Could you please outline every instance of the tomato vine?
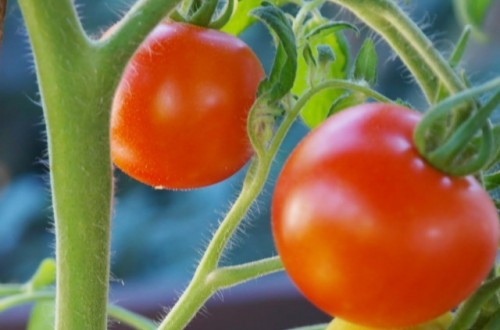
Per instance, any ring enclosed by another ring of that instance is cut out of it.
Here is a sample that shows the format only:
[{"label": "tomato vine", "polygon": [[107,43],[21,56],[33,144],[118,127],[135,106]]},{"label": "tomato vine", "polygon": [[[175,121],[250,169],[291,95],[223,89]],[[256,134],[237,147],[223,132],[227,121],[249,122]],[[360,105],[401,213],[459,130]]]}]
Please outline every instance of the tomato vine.
[{"label": "tomato vine", "polygon": [[[324,17],[321,8],[327,1],[277,1],[261,3],[255,0],[225,1],[138,0],[110,31],[98,39],[89,37],[83,28],[72,0],[55,0],[48,4],[37,0],[18,0],[26,24],[33,52],[48,135],[48,147],[56,236],[56,261],[43,263],[33,277],[26,284],[0,286],[0,310],[33,301],[40,302],[38,312],[43,314],[43,308],[55,308],[54,328],[58,330],[106,329],[108,315],[139,329],[155,329],[153,321],[108,303],[110,228],[113,194],[110,132],[113,98],[127,64],[153,29],[166,19],[198,25],[200,29],[215,28],[236,35],[258,20],[266,26],[273,37],[276,52],[272,68],[253,95],[256,99],[248,113],[246,129],[255,155],[251,160],[240,193],[215,232],[186,290],[158,326],[159,330],[183,329],[207,300],[217,291],[286,268],[279,256],[239,265],[221,267],[219,263],[223,252],[267,181],[275,157],[293,123],[300,117],[311,127],[319,126],[327,117],[372,100],[392,106],[397,103],[373,89],[377,76],[377,53],[372,39],[365,40],[353,62],[343,32],[359,34],[360,29],[354,24]],[[500,103],[499,80],[495,79],[481,86],[469,88],[467,79],[455,71],[472,32],[466,28],[449,60],[445,59],[424,34],[394,0],[329,0],[353,13],[361,21],[383,37],[412,73],[431,107],[415,131],[414,140],[420,154],[432,165],[447,175],[461,176],[475,173],[489,191],[499,187],[498,172],[491,172],[499,157],[500,129],[490,123],[491,114]],[[459,309],[450,329],[468,329],[476,322],[480,313],[498,290],[498,277],[494,274]],[[473,15],[475,32],[485,14],[486,6]],[[484,104],[479,101],[488,91],[495,94]],[[5,7],[3,0],[0,4],[0,31]],[[465,2],[457,0],[456,4],[464,16]],[[290,3],[297,11],[287,11],[280,7]],[[498,319],[495,315],[486,320],[493,325]],[[56,281],[55,292],[49,286]],[[138,97],[148,99],[146,92]]]}]

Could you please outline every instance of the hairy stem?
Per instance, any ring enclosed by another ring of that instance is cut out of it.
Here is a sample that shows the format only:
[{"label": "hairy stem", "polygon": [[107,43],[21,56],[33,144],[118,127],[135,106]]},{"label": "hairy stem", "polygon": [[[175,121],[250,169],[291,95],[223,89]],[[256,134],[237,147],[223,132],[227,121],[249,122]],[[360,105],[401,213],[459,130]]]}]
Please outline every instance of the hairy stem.
[{"label": "hairy stem", "polygon": [[212,286],[219,288],[227,288],[259,277],[265,275],[282,270],[283,269],[283,265],[279,257],[272,257],[239,265],[223,267],[216,270],[209,274],[208,279]]},{"label": "hairy stem", "polygon": [[447,62],[433,46],[431,42],[416,25],[399,7],[394,0],[329,0],[348,9],[384,38],[398,55],[412,73],[421,87],[429,103],[434,102],[434,96],[441,82],[447,94],[453,94],[466,88],[463,83]]},{"label": "hairy stem", "polygon": [[95,42],[105,57],[114,59],[109,64],[116,74],[120,74],[131,56],[150,31],[163,19],[165,19],[181,0],[138,0],[120,21],[116,24],[111,33],[102,39]]},{"label": "hairy stem", "polygon": [[19,4],[28,30],[33,51],[47,130],[51,183],[55,222],[57,271],[56,294],[56,329],[65,330],[106,329],[107,323],[106,310],[108,291],[110,227],[112,191],[111,166],[109,147],[109,110],[111,105],[112,89],[118,77],[112,77],[99,70],[100,59],[83,30],[71,0],[54,0],[49,2],[36,0],[20,0]]},{"label": "hairy stem", "polygon": [[388,99],[368,88],[352,82],[341,80],[331,80],[323,83],[306,92],[297,102],[293,108],[287,112],[270,143],[266,152],[259,153],[260,157],[254,159],[247,174],[240,194],[223,221],[215,233],[200,262],[192,280],[178,301],[160,325],[158,330],[179,330],[184,328],[211,295],[219,289],[233,285],[273,272],[278,271],[281,267],[281,263],[278,258],[271,258],[244,265],[229,267],[217,268],[220,259],[227,244],[252,204],[260,193],[268,177],[272,162],[288,131],[304,106],[311,97],[321,90],[330,88],[349,89],[359,91],[372,98],[389,103]]},{"label": "hairy stem", "polygon": [[254,178],[254,180],[247,181],[244,185],[241,193],[231,208],[223,222],[219,226],[205,252],[189,285],[173,308],[159,326],[158,330],[180,330],[184,328],[194,316],[197,311],[202,307],[205,302],[218,288],[209,284],[208,279],[209,274],[217,268],[218,262],[223,252],[225,247],[241,221],[252,204],[259,194],[263,187],[269,171],[269,167],[259,162]]},{"label": "hairy stem", "polygon": [[82,27],[75,9],[73,0],[18,0],[27,27],[34,56],[44,114],[47,127],[48,149],[55,222],[57,271],[56,310],[56,329],[65,330],[107,329],[106,309],[108,297],[110,229],[112,198],[112,171],[109,146],[109,121],[113,94],[122,72],[128,60],[147,33],[176,5],[179,0],[139,0],[132,8],[109,37],[98,41],[89,39]]}]

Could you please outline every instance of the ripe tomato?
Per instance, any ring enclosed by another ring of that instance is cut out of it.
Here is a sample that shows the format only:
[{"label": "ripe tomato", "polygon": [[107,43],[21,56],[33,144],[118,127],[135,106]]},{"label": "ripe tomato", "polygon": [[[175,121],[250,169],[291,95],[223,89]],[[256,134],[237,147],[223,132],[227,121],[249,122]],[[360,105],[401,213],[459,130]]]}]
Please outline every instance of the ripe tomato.
[{"label": "ripe tomato", "polygon": [[[453,319],[453,315],[450,311],[440,317],[428,322],[414,326],[404,328],[399,330],[446,330],[451,323]],[[389,330],[387,329],[367,327],[351,323],[341,319],[335,318],[328,326],[325,330]]]},{"label": "ripe tomato", "polygon": [[422,159],[413,144],[412,133],[420,117],[418,113],[399,106],[383,104],[365,104],[334,115],[313,131],[298,145],[285,164],[276,185],[272,207],[272,226],[277,249],[292,280],[309,300],[327,313],[361,325],[376,327],[400,327],[418,324],[434,318],[450,310],[475,290],[486,276],[495,259],[499,237],[499,229],[496,209],[488,195],[473,177],[450,177],[434,169]]},{"label": "ripe tomato", "polygon": [[264,75],[260,62],[248,46],[235,37],[218,31],[180,23],[164,22],[155,28],[142,44],[127,66],[114,99],[111,121],[111,145],[113,162],[124,172],[143,183],[160,188],[185,189],[206,186],[223,180],[235,173],[247,162],[252,153],[246,130],[246,118],[255,98],[258,85]]}]

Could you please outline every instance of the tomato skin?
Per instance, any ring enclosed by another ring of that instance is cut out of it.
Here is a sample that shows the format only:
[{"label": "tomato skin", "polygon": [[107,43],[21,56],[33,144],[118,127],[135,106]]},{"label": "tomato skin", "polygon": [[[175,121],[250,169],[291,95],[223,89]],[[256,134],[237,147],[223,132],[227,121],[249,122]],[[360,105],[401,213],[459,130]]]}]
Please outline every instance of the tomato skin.
[{"label": "tomato skin", "polygon": [[437,171],[422,159],[412,142],[412,133],[420,117],[418,113],[399,106],[383,104],[365,104],[335,114],[302,140],[286,162],[276,184],[272,206],[272,227],[277,250],[291,279],[309,300],[327,313],[361,325],[386,328],[410,326],[430,320],[452,309],[475,290],[486,276],[495,259],[499,237],[498,219],[496,209],[488,195],[473,177],[454,178]]},{"label": "tomato skin", "polygon": [[157,26],[138,49],[125,71],[114,99],[111,121],[111,145],[113,162],[123,171],[139,181],[158,188],[185,189],[202,187],[224,180],[240,169],[253,154],[246,130],[246,120],[249,110],[255,99],[258,85],[264,76],[263,68],[253,51],[240,40],[222,32],[181,23],[165,22]]}]

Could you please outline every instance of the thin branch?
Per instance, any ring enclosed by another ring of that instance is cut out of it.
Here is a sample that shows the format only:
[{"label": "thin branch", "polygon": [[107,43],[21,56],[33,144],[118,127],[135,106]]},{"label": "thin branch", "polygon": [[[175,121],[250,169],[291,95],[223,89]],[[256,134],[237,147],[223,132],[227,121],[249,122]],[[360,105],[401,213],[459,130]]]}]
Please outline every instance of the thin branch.
[{"label": "thin branch", "polygon": [[280,258],[276,256],[256,261],[234,266],[222,267],[212,272],[208,277],[208,281],[218,289],[227,288],[266,275],[282,270],[283,266]]},{"label": "thin branch", "polygon": [[110,33],[100,40],[96,41],[96,45],[101,48],[104,58],[113,58],[113,64],[117,70],[121,72],[126,63],[140,44],[152,29],[161,21],[166,18],[171,11],[176,7],[180,0],[138,0],[130,9],[120,21],[115,25]]}]

